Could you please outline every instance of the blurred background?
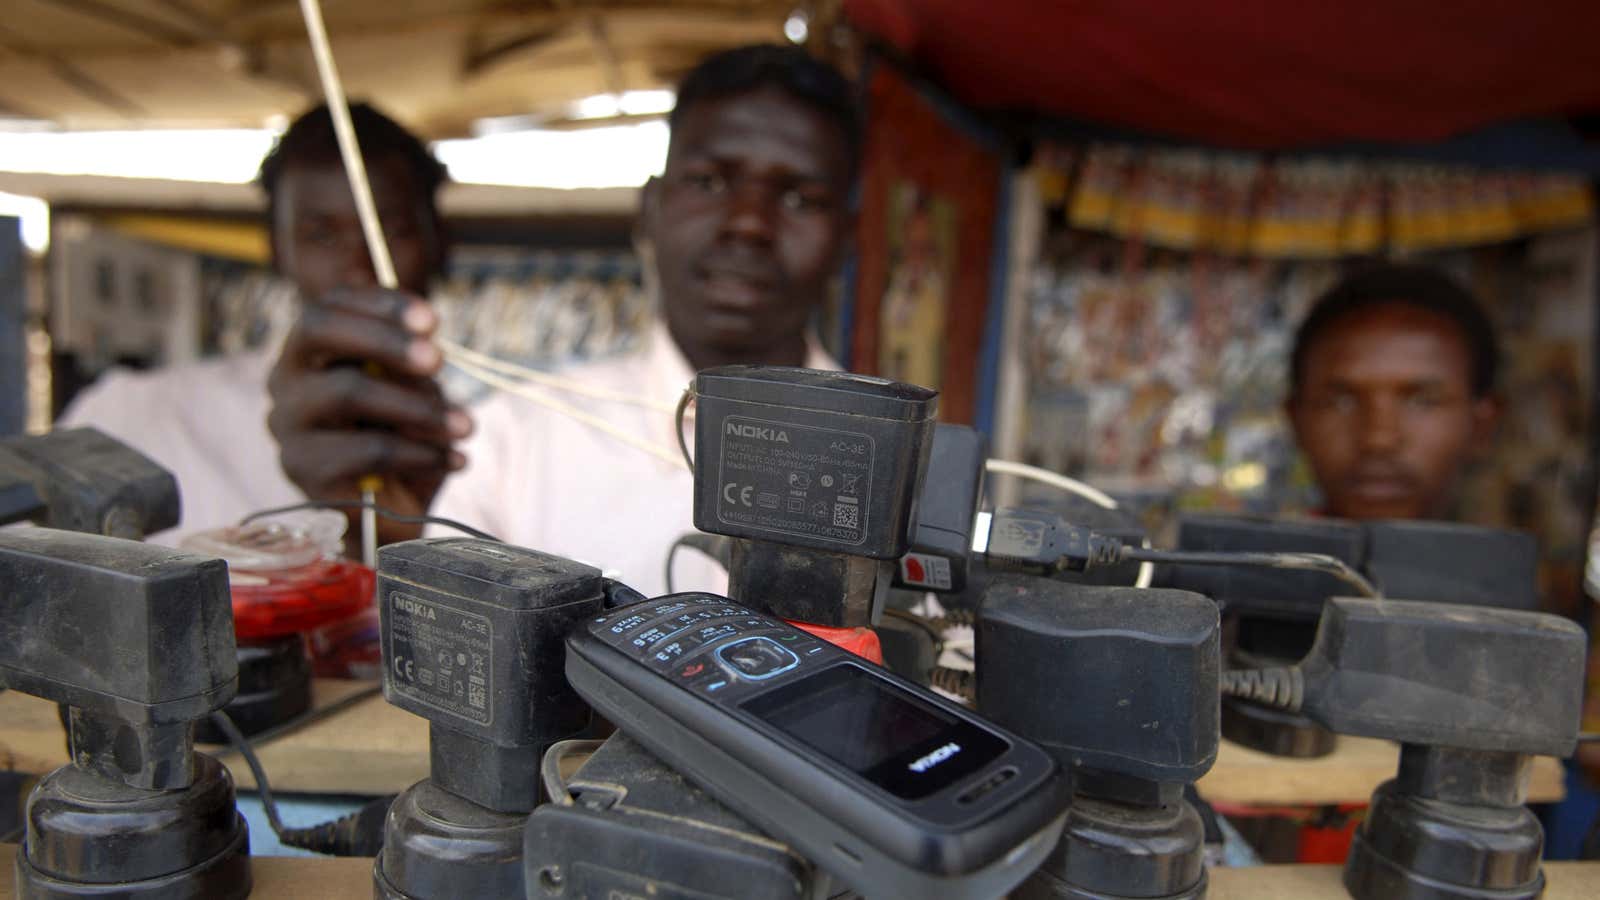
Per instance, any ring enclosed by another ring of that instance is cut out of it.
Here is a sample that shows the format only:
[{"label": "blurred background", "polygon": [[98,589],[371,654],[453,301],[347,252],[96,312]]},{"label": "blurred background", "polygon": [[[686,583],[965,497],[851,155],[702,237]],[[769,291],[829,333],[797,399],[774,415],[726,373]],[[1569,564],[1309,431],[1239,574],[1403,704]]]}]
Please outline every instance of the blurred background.
[{"label": "blurred background", "polygon": [[[1470,517],[1536,532],[1546,553],[1545,588],[1555,608],[1576,609],[1586,534],[1595,510],[1597,299],[1594,175],[1600,171],[1600,72],[1594,65],[1595,3],[1496,4],[1360,1],[1307,10],[1244,0],[1198,5],[1162,0],[1101,4],[942,0],[388,0],[329,0],[324,9],[349,96],[371,101],[429,139],[455,181],[442,197],[456,249],[437,294],[451,336],[503,357],[541,366],[629,349],[650,307],[630,238],[639,185],[661,167],[675,80],[708,52],[751,42],[796,42],[838,63],[860,82],[869,116],[857,251],[820,331],[849,367],[940,386],[945,417],[990,431],[998,453],[1086,478],[1139,507],[1157,529],[1177,510],[1305,511],[1318,502],[1280,415],[1289,340],[1309,301],[1350,264],[1377,256],[1436,260],[1466,281],[1492,310],[1506,351],[1507,421],[1492,455],[1472,479]],[[255,167],[287,120],[321,99],[297,4],[283,0],[13,0],[0,35],[0,430],[44,429],[75,392],[115,364],[142,368],[261,346],[293,319],[295,297],[270,276]]]}]

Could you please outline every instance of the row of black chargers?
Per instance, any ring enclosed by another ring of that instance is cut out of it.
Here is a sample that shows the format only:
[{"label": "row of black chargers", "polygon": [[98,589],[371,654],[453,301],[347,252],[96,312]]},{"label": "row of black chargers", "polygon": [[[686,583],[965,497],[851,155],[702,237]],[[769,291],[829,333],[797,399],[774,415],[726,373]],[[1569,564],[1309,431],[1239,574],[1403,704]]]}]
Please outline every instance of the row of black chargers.
[{"label": "row of black chargers", "polygon": [[[226,770],[193,747],[193,724],[227,702],[237,680],[225,565],[128,540],[175,520],[176,492],[170,477],[93,432],[75,432],[49,446],[12,442],[0,458],[2,515],[52,526],[0,533],[0,684],[69,706],[73,762],[42,781],[31,799],[17,877],[21,897],[243,897],[249,894],[248,838]],[[1285,528],[1209,519],[1191,524],[1190,543],[1237,549],[1253,541],[1336,553],[1391,585],[1391,594],[1428,600],[1488,600],[1488,605],[1324,600],[1341,591],[1294,574],[1211,569],[1163,571],[1161,580],[1216,596],[1234,616],[1262,621],[1237,657],[1252,666],[1303,656],[1299,727],[1386,738],[1402,743],[1400,772],[1379,790],[1346,872],[1346,885],[1356,897],[1535,897],[1542,891],[1540,827],[1523,805],[1531,755],[1569,755],[1575,743],[1584,651],[1583,632],[1557,618],[1491,607],[1530,605],[1530,551],[1520,540],[1472,529],[1391,530],[1334,523],[1306,526],[1323,544]],[[430,719],[432,777],[403,793],[390,809],[373,889],[381,897],[587,897],[613,890],[697,897],[821,897],[845,890],[825,871],[765,836],[619,734],[608,740],[572,779],[542,778],[544,748],[591,728],[591,714],[561,679],[559,639],[571,622],[605,607],[605,593],[547,608],[511,589],[497,597],[475,597],[525,665],[503,673],[487,726],[408,705]],[[1198,818],[1180,796],[1216,759],[1221,661],[1218,603],[1193,590],[1142,590],[1016,576],[988,577],[977,614],[978,710],[1052,752],[1074,773],[1075,794],[1058,848],[1015,897],[1200,897],[1206,892]],[[398,582],[380,566],[380,596],[462,587]],[[408,545],[397,545],[385,558],[405,560]],[[1406,548],[1393,534],[1428,538]]]}]

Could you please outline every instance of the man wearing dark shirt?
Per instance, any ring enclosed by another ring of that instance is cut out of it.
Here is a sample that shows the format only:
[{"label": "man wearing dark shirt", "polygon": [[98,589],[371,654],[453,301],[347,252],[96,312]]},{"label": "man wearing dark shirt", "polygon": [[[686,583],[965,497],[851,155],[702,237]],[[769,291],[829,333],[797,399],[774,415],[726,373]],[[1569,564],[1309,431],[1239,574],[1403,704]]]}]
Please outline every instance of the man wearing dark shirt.
[{"label": "man wearing dark shirt", "polygon": [[1291,393],[1286,406],[1299,447],[1307,456],[1323,494],[1325,514],[1348,519],[1454,518],[1457,487],[1467,464],[1489,447],[1501,407],[1494,391],[1498,352],[1491,324],[1471,294],[1444,273],[1424,265],[1382,264],[1348,276],[1319,300],[1298,331],[1293,354]]}]

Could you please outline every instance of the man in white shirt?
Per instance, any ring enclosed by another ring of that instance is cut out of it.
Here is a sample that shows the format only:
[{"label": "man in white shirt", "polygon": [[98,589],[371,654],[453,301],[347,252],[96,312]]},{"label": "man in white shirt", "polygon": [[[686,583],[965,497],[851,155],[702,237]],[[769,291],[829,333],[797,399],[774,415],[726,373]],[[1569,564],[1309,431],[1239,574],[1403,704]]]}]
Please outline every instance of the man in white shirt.
[{"label": "man in white shirt", "polygon": [[[501,392],[474,410],[478,429],[463,448],[470,462],[466,469],[447,480],[433,506],[433,513],[479,527],[509,542],[584,561],[617,574],[629,585],[652,596],[666,592],[665,557],[675,538],[694,530],[692,518],[692,476],[682,462],[668,462],[525,398]],[[583,384],[655,402],[656,408],[579,398],[544,389],[539,392],[582,409],[678,458],[680,454],[669,409],[694,377],[694,371],[665,326],[653,327],[640,353],[570,368],[561,374]],[[719,569],[697,553],[679,553],[674,565],[676,590],[724,590],[726,582]],[[838,369],[838,365],[811,341],[803,363],[814,368]],[[430,529],[430,536],[454,532]]]},{"label": "man in white shirt", "polygon": [[[268,429],[268,374],[279,352],[276,343],[250,352],[142,373],[112,370],[77,396],[59,420],[60,427],[93,426],[123,441],[174,473],[179,482],[183,511],[180,525],[154,539],[173,542],[186,533],[233,524],[252,511],[299,502],[304,497],[279,466],[279,449]],[[356,289],[375,284],[327,109],[319,106],[295,120],[262,164],[259,181],[266,194],[274,269],[295,286],[301,297],[323,297],[341,288]],[[418,139],[374,108],[358,103],[352,110],[353,124],[382,206],[381,211],[403,285],[421,295],[442,265],[444,243],[433,199],[445,172]],[[314,392],[337,392],[337,374],[320,384],[307,384],[302,403],[315,401]]]},{"label": "man in white shirt", "polygon": [[261,348],[213,360],[169,366],[145,373],[113,368],[77,395],[56,424],[56,428],[95,427],[139,451],[178,477],[182,514],[177,527],[149,536],[153,542],[174,544],[185,534],[236,522],[251,511],[294,503],[303,499],[277,466],[277,449],[266,429],[267,397],[265,386],[275,348]]},{"label": "man in white shirt", "polygon": [[[850,195],[859,155],[860,123],[853,91],[841,74],[792,47],[740,48],[712,57],[688,75],[680,87],[665,172],[644,187],[639,231],[642,243],[651,249],[662,314],[640,355],[576,367],[563,375],[664,405],[674,403],[696,370],[734,363],[835,367],[808,336],[808,325],[835,277],[851,227]],[[273,422],[290,475],[311,496],[346,496],[366,470],[407,471],[432,452],[431,472],[470,459],[445,485],[432,511],[483,528],[510,542],[581,559],[615,571],[646,594],[664,589],[663,564],[673,538],[692,530],[690,478],[687,471],[522,398],[501,396],[479,407],[475,436],[458,451],[451,441],[421,441],[389,431],[347,428],[340,433],[346,447],[363,449],[362,468],[330,450],[314,470],[299,473],[287,462],[311,431],[275,410]],[[274,398],[293,396],[307,357],[353,347],[351,336],[363,332],[364,358],[415,380],[433,376],[441,363],[428,338],[436,321],[421,300],[373,290],[340,321],[302,322],[287,344],[274,376]],[[662,448],[676,448],[671,415],[663,411],[570,396],[556,397]],[[431,436],[449,433],[443,417],[422,424]]]}]

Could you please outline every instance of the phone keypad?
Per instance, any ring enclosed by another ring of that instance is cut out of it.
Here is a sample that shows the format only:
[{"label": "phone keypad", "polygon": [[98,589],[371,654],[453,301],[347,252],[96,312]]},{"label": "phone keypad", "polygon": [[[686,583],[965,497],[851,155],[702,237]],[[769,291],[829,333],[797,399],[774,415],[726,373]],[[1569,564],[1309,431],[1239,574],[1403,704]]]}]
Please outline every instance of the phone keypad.
[{"label": "phone keypad", "polygon": [[831,645],[778,620],[761,616],[722,597],[708,594],[684,594],[631,606],[591,621],[591,633],[617,649],[631,655],[689,689],[708,695],[721,695],[811,669],[839,651]]}]

